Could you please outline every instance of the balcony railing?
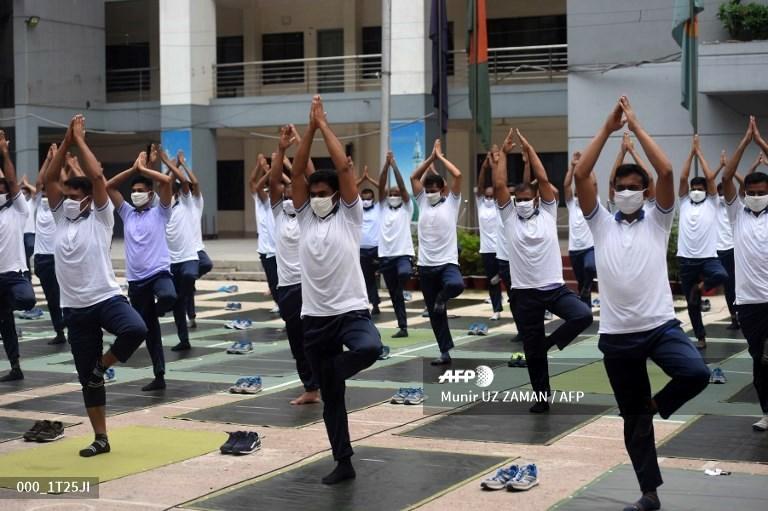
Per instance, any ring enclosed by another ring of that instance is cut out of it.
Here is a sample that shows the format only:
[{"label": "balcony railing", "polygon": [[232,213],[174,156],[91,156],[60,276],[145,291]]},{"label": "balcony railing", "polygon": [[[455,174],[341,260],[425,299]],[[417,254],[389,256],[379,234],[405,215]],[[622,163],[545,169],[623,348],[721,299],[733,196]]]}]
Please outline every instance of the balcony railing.
[{"label": "balcony railing", "polygon": [[[558,44],[520,47],[488,48],[488,64],[490,85],[498,85],[523,81],[548,81],[566,78],[568,69],[568,44]],[[451,80],[452,84],[457,86],[466,85],[468,78],[468,64],[465,50],[458,50],[453,52],[454,56],[454,72]]]},{"label": "balcony railing", "polygon": [[155,100],[159,99],[158,87],[152,88],[152,75],[157,72],[159,68],[147,68],[106,69],[106,85],[107,99],[109,102],[130,101],[142,101]]},{"label": "balcony railing", "polygon": [[[380,87],[381,54],[231,63],[214,65],[216,98],[233,97],[302,94],[375,90]],[[568,68],[568,44],[499,48],[489,48],[489,69],[491,86],[524,81],[550,81],[566,78]],[[448,69],[450,86],[466,86],[468,78],[466,50],[458,50],[451,53]]]},{"label": "balcony railing", "polygon": [[380,88],[381,54],[345,56],[244,62],[239,63],[215,64],[214,69],[216,97],[233,97],[341,92],[372,90]]}]

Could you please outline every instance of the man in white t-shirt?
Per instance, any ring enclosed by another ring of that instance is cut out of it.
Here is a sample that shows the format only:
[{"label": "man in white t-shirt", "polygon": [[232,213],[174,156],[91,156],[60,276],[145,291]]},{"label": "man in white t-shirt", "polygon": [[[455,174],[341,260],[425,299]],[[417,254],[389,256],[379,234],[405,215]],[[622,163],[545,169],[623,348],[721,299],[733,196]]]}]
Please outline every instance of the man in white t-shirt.
[{"label": "man in white t-shirt", "polygon": [[[323,417],[337,467],[321,480],[323,484],[333,485],[355,477],[345,399],[345,380],[372,365],[381,353],[382,347],[380,336],[372,321],[359,259],[363,210],[358,193],[352,162],[345,157],[343,147],[328,124],[320,97],[314,96],[308,128],[299,145],[291,173],[293,201],[301,230],[299,253],[301,269],[302,312],[305,348],[313,373],[317,375],[324,404]],[[313,139],[319,129],[337,171],[320,170],[312,174],[307,183],[305,173]]]},{"label": "man in white t-shirt", "polygon": [[[691,150],[684,164],[680,178],[679,187],[680,207],[677,253],[682,290],[687,302],[688,313],[697,340],[697,348],[706,349],[706,333],[701,314],[703,292],[723,285],[728,280],[728,274],[717,256],[718,230],[718,197],[716,191],[715,178],[701,152],[698,135],[695,135]],[[700,161],[704,177],[698,176],[688,181],[692,161],[695,156]]]},{"label": "man in white t-shirt", "polygon": [[[29,269],[34,250],[35,240],[35,223],[37,204],[35,200],[36,190],[27,180],[25,175],[20,187],[28,206],[29,214],[24,224],[23,234],[26,261]],[[31,280],[31,276],[28,271],[28,276]]]},{"label": "man in white t-shirt", "polygon": [[[54,250],[56,274],[61,293],[61,301],[71,349],[82,390],[86,410],[95,434],[95,441],[80,452],[80,456],[87,457],[110,452],[106,423],[104,372],[118,361],[125,364],[146,337],[147,329],[141,317],[122,294],[113,271],[110,253],[110,247],[114,222],[114,207],[107,193],[107,185],[99,163],[85,142],[85,119],[75,115],[60,147],[53,157],[46,172],[45,185],[56,227]],[[73,145],[77,147],[86,177],[73,177],[60,183],[60,171],[66,153]],[[107,352],[103,354],[103,328],[117,337]]]},{"label": "man in white t-shirt", "polygon": [[15,168],[11,160],[8,142],[3,131],[0,129],[0,160],[2,160],[3,175],[0,179],[0,333],[7,358],[12,370],[0,378],[0,382],[19,380],[23,379],[19,361],[20,357],[18,337],[13,310],[31,310],[35,304],[35,295],[31,283],[24,275],[28,270],[26,262],[23,239],[23,227],[29,212],[28,205],[21,192],[17,181]]},{"label": "man in white t-shirt", "polygon": [[[652,417],[658,412],[665,419],[704,389],[709,382],[709,371],[701,356],[682,330],[676,317],[667,272],[667,244],[674,216],[674,181],[671,163],[662,150],[641,126],[626,97],[622,97],[596,136],[583,152],[575,170],[575,179],[581,207],[593,234],[600,285],[601,306],[599,349],[604,353],[604,365],[623,419],[625,445],[636,473],[642,495],[636,503],[624,508],[647,511],[661,509],[657,489],[663,483],[657,460]],[[615,200],[618,211],[614,216],[599,204],[591,174],[608,137],[626,124],[636,136],[657,174],[656,203],[652,209],[644,208],[649,182],[647,173],[637,164],[619,165],[614,178]],[[672,379],[652,397],[646,362],[650,358]]]},{"label": "man in white t-shirt", "polygon": [[196,234],[195,225],[197,221],[197,209],[193,201],[188,178],[167,156],[161,148],[159,152],[160,158],[175,178],[172,184],[173,200],[171,211],[171,216],[165,227],[166,237],[170,259],[170,269],[177,297],[173,310],[179,343],[171,349],[175,351],[191,350],[186,313],[189,300],[194,294],[195,282],[198,278],[199,264],[199,258],[196,245]]},{"label": "man in white t-shirt", "polygon": [[768,175],[758,172],[747,175],[744,179],[745,196],[743,204],[739,199],[733,180],[739,163],[747,146],[753,139],[763,151],[768,151],[768,145],[759,132],[754,117],[750,117],[749,128],[728,164],[723,177],[723,188],[733,232],[735,264],[736,306],[742,332],[747,341],[753,362],[753,384],[756,390],[763,417],[752,426],[755,431],[768,432],[768,222]]},{"label": "man in white t-shirt", "polygon": [[481,256],[486,277],[488,281],[489,296],[493,310],[490,320],[498,322],[502,309],[499,261],[497,260],[498,242],[497,234],[499,229],[500,220],[494,196],[493,185],[487,186],[486,177],[490,164],[487,156],[482,165],[478,178],[478,185],[476,191],[476,205],[480,239],[480,247],[479,252]]},{"label": "man in white t-shirt", "polygon": [[[278,277],[277,272],[277,263],[275,257],[274,221],[269,198],[269,190],[267,186],[267,173],[269,169],[267,161],[263,154],[258,154],[256,166],[252,171],[249,186],[254,201],[258,233],[258,253],[266,276],[269,289],[273,299],[276,303]],[[279,312],[277,306],[270,311],[274,313]]]},{"label": "man in white t-shirt", "polygon": [[731,319],[731,323],[725,328],[729,330],[739,330],[740,328],[735,306],[735,271],[734,250],[732,228],[728,217],[727,206],[722,188],[722,183],[717,183],[718,199],[718,237],[717,250],[718,258],[728,274],[728,278],[724,284],[724,292]]},{"label": "man in white t-shirt", "polygon": [[[399,329],[392,338],[408,337],[406,308],[403,293],[406,283],[412,274],[414,251],[411,233],[411,219],[413,215],[413,202],[391,151],[387,153],[384,166],[379,177],[379,193],[381,213],[379,237],[379,266],[392,302]],[[396,186],[387,189],[389,168],[393,170]]]},{"label": "man in white t-shirt", "polygon": [[[360,256],[361,266],[366,285],[368,300],[372,307],[371,315],[380,315],[379,307],[380,301],[376,272],[378,268],[378,249],[381,209],[375,198],[374,191],[369,188],[363,188],[360,193],[363,206],[363,223],[362,227]],[[362,178],[358,180],[358,188],[366,181],[377,185],[368,175],[367,165]]]},{"label": "man in white t-shirt", "polygon": [[[527,182],[516,185],[514,203],[507,189],[507,156],[515,145],[513,141],[514,134],[511,129],[500,151],[492,156],[495,195],[499,206],[500,215],[505,227],[510,259],[511,279],[515,305],[514,317],[525,354],[532,388],[540,397],[551,393],[547,357],[548,350],[556,345],[561,351],[593,322],[592,311],[564,283],[562,272],[562,261],[557,232],[557,202],[545,169],[534,149],[518,130],[516,133],[538,182],[538,192]],[[545,332],[544,315],[547,310],[563,319],[564,323],[548,336]],[[537,399],[530,409],[530,413],[545,413],[550,409],[547,399]]]},{"label": "man in white t-shirt", "polygon": [[[569,222],[569,256],[572,268],[576,277],[580,297],[588,306],[592,307],[591,296],[593,282],[596,277],[596,267],[594,253],[594,243],[590,229],[579,206],[578,197],[573,191],[573,172],[581,153],[575,152],[564,180],[564,190]],[[595,178],[595,186],[597,189],[597,182]]]},{"label": "man in white t-shirt", "polygon": [[[433,152],[411,175],[411,184],[419,209],[418,234],[419,246],[418,267],[421,286],[430,321],[440,352],[440,357],[432,361],[431,365],[447,365],[451,363],[450,351],[454,346],[447,315],[447,301],[463,293],[464,286],[458,263],[457,222],[461,204],[461,191],[462,175],[460,170],[442,154],[440,139],[434,142]],[[435,174],[426,175],[422,185],[421,178],[435,160],[441,161],[452,177],[450,189],[441,175]]]},{"label": "man in white t-shirt", "polygon": [[[299,247],[301,236],[301,229],[293,202],[291,181],[283,172],[286,150],[301,139],[292,124],[281,128],[278,151],[272,162],[269,179],[270,197],[274,219],[278,281],[276,298],[285,327],[291,352],[296,364],[297,372],[304,387],[304,393],[289,402],[293,405],[320,403],[319,383],[306,355],[304,336],[301,314],[302,306],[302,269],[299,257]],[[305,170],[305,176],[309,177],[314,171],[314,166],[308,161]]]}]

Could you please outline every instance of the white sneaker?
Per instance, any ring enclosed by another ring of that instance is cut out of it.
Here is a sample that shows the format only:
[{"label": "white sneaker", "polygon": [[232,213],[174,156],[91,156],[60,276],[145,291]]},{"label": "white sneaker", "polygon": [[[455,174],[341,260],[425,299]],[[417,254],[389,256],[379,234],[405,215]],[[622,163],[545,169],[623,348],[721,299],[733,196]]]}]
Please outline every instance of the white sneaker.
[{"label": "white sneaker", "polygon": [[270,311],[271,314],[279,314],[280,312],[279,306],[277,305],[275,305]]},{"label": "white sneaker", "polygon": [[492,316],[489,319],[492,321],[499,321],[500,319],[500,312],[494,312]]},{"label": "white sneaker", "polygon": [[768,431],[768,415],[765,415],[758,421],[752,425],[753,430],[763,432]]},{"label": "white sneaker", "polygon": [[547,320],[551,320],[553,317],[552,313],[550,311],[546,310],[544,314],[544,319]]}]

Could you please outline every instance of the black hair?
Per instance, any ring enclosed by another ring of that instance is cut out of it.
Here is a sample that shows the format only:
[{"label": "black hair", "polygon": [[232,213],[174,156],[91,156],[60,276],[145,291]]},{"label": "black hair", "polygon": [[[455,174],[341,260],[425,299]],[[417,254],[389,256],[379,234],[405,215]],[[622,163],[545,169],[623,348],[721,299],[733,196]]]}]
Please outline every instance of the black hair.
[{"label": "black hair", "polygon": [[174,194],[179,193],[182,187],[181,181],[175,180],[172,183],[172,191]]},{"label": "black hair", "polygon": [[137,184],[142,184],[146,186],[150,191],[153,190],[153,182],[151,178],[141,175],[134,177],[131,181],[131,188]]},{"label": "black hair", "polygon": [[339,185],[338,174],[333,170],[318,170],[309,176],[308,181],[308,185],[310,188],[313,184],[320,183],[325,183],[336,193],[339,189]]},{"label": "black hair", "polygon": [[67,179],[63,184],[68,187],[75,190],[80,190],[86,195],[92,195],[93,191],[93,187],[92,183],[90,179],[84,176],[75,176]]},{"label": "black hair", "polygon": [[755,172],[750,174],[745,177],[744,182],[745,187],[749,185],[755,184],[768,183],[768,174],[761,172]]},{"label": "black hair", "polygon": [[697,176],[697,177],[692,178],[690,182],[690,186],[691,188],[695,186],[699,185],[703,186],[706,190],[707,186],[707,182],[706,178],[701,176]]},{"label": "black hair", "polygon": [[650,181],[648,175],[643,168],[636,164],[629,163],[620,165],[616,170],[614,181],[614,187],[616,182],[620,178],[626,177],[634,174],[641,177],[642,183],[644,189],[648,188]]},{"label": "black hair", "polygon": [[431,185],[435,185],[441,189],[445,187],[445,181],[442,176],[434,174],[429,174],[424,180],[424,186],[425,188]]},{"label": "black hair", "polygon": [[723,189],[723,187],[722,182],[717,184],[717,190],[718,194],[722,193]]},{"label": "black hair", "polygon": [[361,196],[364,194],[369,194],[372,196],[374,196],[374,192],[372,189],[368,188],[365,188],[361,190],[360,194]]},{"label": "black hair", "polygon": [[530,183],[526,182],[522,182],[515,185],[515,193],[530,191],[535,195],[537,192],[537,188],[533,185]]}]

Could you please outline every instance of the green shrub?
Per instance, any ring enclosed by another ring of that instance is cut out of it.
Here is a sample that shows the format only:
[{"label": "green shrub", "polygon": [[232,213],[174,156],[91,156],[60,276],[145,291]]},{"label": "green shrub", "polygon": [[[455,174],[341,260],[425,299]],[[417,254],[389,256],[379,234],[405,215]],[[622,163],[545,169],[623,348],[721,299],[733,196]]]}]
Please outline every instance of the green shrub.
[{"label": "green shrub", "polygon": [[723,23],[731,38],[742,41],[759,40],[768,39],[768,5],[754,3],[742,4],[740,0],[731,0],[731,1],[720,5],[717,16]]},{"label": "green shrub", "polygon": [[459,255],[459,264],[462,275],[466,276],[473,275],[484,275],[484,270],[482,264],[482,259],[479,252],[480,244],[480,235],[462,230],[458,230],[458,239],[460,252]]},{"label": "green shrub", "polygon": [[667,249],[668,280],[672,282],[679,281],[679,269],[678,260],[676,255],[677,251],[678,229],[678,218],[676,217],[673,223],[670,234]]}]

